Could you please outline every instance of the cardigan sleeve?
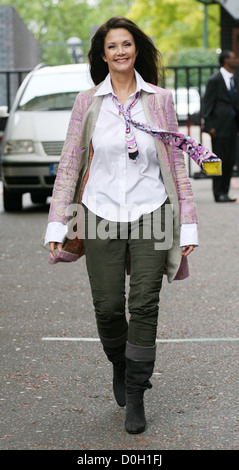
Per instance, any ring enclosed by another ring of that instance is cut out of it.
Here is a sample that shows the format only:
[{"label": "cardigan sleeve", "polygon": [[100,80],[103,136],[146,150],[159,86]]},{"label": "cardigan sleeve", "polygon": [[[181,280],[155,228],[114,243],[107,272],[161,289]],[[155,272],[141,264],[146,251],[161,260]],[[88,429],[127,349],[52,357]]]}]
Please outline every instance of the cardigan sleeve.
[{"label": "cardigan sleeve", "polygon": [[[188,175],[183,152],[179,149],[175,147],[170,149],[172,153],[172,158],[171,165],[173,170],[175,183],[177,192],[180,209],[180,220],[181,224],[190,224],[198,222],[196,201],[192,189],[190,179]],[[167,115],[168,130],[178,132],[178,125],[175,112],[172,94],[169,91],[166,96],[166,100],[165,107]]]},{"label": "cardigan sleeve", "polygon": [[83,93],[79,93],[76,99],[73,107],[71,116],[66,137],[64,144],[60,161],[53,189],[52,198],[48,219],[48,223],[53,222],[57,222],[66,225],[68,219],[65,213],[67,207],[72,203],[78,178],[82,154],[83,149],[81,145],[81,141],[82,125],[86,107],[83,97]]}]

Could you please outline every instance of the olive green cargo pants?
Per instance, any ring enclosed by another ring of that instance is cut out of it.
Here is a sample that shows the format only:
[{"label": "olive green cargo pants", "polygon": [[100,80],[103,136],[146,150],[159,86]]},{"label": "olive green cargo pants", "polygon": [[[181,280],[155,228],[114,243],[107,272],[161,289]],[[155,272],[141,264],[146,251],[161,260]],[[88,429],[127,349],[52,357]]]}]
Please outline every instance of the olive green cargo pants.
[{"label": "olive green cargo pants", "polygon": [[[165,207],[168,200],[163,206],[150,214],[144,215],[134,222],[130,223],[109,222],[95,215],[85,207],[85,236],[84,243],[86,258],[86,262],[92,294],[98,330],[100,337],[111,339],[120,337],[128,331],[128,343],[139,346],[151,346],[155,344],[157,329],[159,302],[159,297],[164,271],[167,252],[165,241],[165,221]],[[126,314],[126,260],[128,249],[130,254],[130,277],[128,297],[128,311]],[[171,226],[170,232],[174,231]]]}]

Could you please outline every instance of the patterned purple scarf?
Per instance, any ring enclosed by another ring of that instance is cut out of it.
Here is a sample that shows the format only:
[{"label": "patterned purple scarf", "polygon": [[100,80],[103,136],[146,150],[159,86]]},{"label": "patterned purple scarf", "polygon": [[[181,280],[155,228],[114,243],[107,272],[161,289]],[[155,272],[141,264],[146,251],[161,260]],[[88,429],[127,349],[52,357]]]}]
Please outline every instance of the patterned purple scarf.
[{"label": "patterned purple scarf", "polygon": [[138,122],[132,119],[131,114],[131,108],[137,104],[140,98],[140,92],[136,92],[135,98],[129,106],[125,109],[117,97],[111,93],[111,97],[116,106],[125,119],[126,128],[126,132],[125,136],[128,149],[129,157],[135,164],[139,157],[139,154],[135,137],[131,124],[135,127],[146,132],[159,140],[161,140],[166,144],[173,145],[185,152],[204,170],[204,163],[222,162],[217,156],[204,146],[196,141],[192,138],[181,133],[172,131],[166,131],[162,129],[153,127],[145,123]]}]

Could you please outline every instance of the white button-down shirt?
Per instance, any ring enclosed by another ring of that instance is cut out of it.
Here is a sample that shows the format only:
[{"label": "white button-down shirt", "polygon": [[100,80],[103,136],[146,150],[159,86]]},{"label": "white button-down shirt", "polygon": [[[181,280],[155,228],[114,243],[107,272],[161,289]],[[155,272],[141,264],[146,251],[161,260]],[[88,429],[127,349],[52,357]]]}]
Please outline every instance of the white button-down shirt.
[{"label": "white button-down shirt", "polygon": [[[95,96],[103,96],[102,104],[96,124],[92,139],[94,154],[91,164],[88,180],[83,193],[82,203],[99,216],[108,220],[126,222],[136,220],[142,215],[152,212],[158,208],[165,202],[167,195],[161,176],[159,163],[153,136],[132,126],[139,153],[139,159],[134,163],[129,159],[125,136],[125,121],[112,99],[110,95],[113,91],[109,73],[102,85],[95,94]],[[181,224],[180,246],[186,246],[191,244],[198,245],[198,237],[197,224]],[[62,241],[66,232],[66,227],[57,222],[49,222],[44,244],[50,241]],[[135,72],[137,84],[135,93],[128,98],[124,106],[126,108],[133,100],[137,91],[144,90],[154,94],[153,89],[145,82],[137,71]],[[137,121],[147,123],[145,116],[141,99],[131,109],[131,116]]]},{"label": "white button-down shirt", "polygon": [[233,78],[233,83],[234,81],[234,77],[233,73],[232,73],[228,71],[223,67],[222,68],[221,66],[220,71],[224,79],[227,89],[230,90],[231,84],[231,78]]},{"label": "white button-down shirt", "polygon": [[[129,222],[138,219],[141,215],[153,212],[163,204],[168,197],[160,173],[160,168],[153,137],[143,131],[132,126],[139,153],[139,158],[135,163],[129,159],[125,136],[126,127],[124,118],[117,108],[110,95],[113,91],[109,73],[104,82],[95,95],[104,97],[93,135],[92,142],[94,150],[94,156],[91,164],[88,181],[84,190],[82,201],[90,210],[99,216],[110,221]],[[137,91],[143,90],[153,93],[152,88],[144,82],[141,76],[135,71],[137,83],[136,91],[127,100],[124,106],[125,110],[135,97]],[[141,122],[146,122],[141,99],[131,109],[131,115],[134,120]]]}]

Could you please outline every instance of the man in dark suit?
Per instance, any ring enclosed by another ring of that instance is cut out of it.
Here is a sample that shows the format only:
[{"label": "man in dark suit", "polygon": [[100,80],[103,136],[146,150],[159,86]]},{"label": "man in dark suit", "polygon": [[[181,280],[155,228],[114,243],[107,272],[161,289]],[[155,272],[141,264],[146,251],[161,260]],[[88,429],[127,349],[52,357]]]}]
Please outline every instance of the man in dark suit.
[{"label": "man in dark suit", "polygon": [[239,94],[235,77],[235,68],[239,65],[239,61],[233,52],[229,51],[224,51],[219,55],[220,71],[211,76],[207,85],[203,101],[204,131],[211,135],[213,152],[222,160],[222,175],[213,177],[213,193],[216,202],[234,202],[236,199],[231,199],[228,195],[233,168],[236,160],[237,146],[237,134],[239,127]]}]

